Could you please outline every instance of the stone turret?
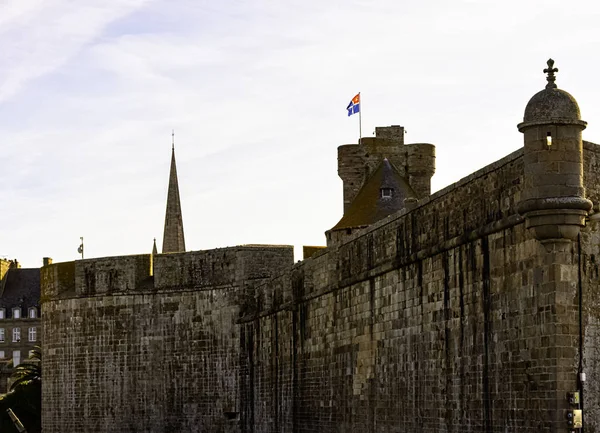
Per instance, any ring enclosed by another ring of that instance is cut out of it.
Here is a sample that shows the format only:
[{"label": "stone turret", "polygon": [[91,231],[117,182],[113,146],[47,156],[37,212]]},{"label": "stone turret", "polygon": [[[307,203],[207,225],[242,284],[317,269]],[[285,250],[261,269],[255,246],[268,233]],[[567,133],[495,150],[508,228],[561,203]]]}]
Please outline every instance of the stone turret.
[{"label": "stone turret", "polygon": [[408,181],[416,194],[417,198],[423,198],[431,195],[431,178],[435,171],[435,146],[427,143],[413,143],[405,146],[406,152],[406,168]]},{"label": "stone turret", "polygon": [[162,253],[181,252],[185,252],[185,244],[180,199],[176,166],[174,148],[174,143],[172,149],[172,153],[168,191],[163,240],[162,249]]},{"label": "stone turret", "polygon": [[424,143],[419,143],[404,145],[404,127],[397,125],[386,127],[375,127],[375,137],[362,137],[359,144],[338,146],[338,174],[343,181],[344,199],[344,212],[346,212],[362,187],[379,166],[385,158],[398,170],[400,175],[405,177],[419,198],[427,197],[431,193],[430,182],[435,170],[435,148],[432,144]]},{"label": "stone turret", "polygon": [[419,199],[429,196],[431,192],[430,182],[435,170],[435,146],[427,143],[404,144],[404,127],[396,125],[386,127],[376,127],[375,137],[363,137],[357,145],[343,145],[338,148],[338,173],[343,182],[344,202],[344,214],[341,220],[330,230],[326,233],[328,246],[339,244],[358,229],[364,228],[391,214],[404,208],[407,200],[413,204]]},{"label": "stone turret", "polygon": [[592,206],[591,202],[585,198],[585,190],[583,184],[583,163],[582,132],[588,124],[581,119],[579,107],[574,97],[563,90],[557,88],[554,73],[559,71],[553,67],[554,61],[550,59],[544,72],[548,74],[546,88],[533,96],[526,106],[523,122],[518,125],[518,130],[524,134],[524,185],[523,194],[518,210],[526,219],[527,227],[533,231],[534,236],[548,247],[567,244],[576,239],[581,227],[585,225],[585,219]]}]

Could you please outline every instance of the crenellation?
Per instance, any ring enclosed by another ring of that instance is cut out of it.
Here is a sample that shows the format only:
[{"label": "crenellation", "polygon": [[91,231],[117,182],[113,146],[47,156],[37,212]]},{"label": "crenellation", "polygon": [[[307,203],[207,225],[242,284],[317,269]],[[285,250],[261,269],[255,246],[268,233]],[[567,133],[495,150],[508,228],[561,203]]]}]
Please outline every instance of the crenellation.
[{"label": "crenellation", "polygon": [[356,196],[364,182],[365,178],[365,172],[363,166],[362,150],[356,145],[344,145],[338,147],[338,174],[343,182],[343,201],[344,205],[343,210],[346,211]]},{"label": "crenellation", "polygon": [[406,152],[406,160],[407,174],[409,183],[416,192],[417,198],[422,199],[428,197],[431,193],[431,178],[435,172],[435,146],[428,143],[413,143],[405,146]]},{"label": "crenellation", "polygon": [[375,136],[378,138],[385,139],[396,143],[400,145],[404,145],[404,137],[405,131],[403,126],[397,125],[393,125],[385,127],[375,127]]}]

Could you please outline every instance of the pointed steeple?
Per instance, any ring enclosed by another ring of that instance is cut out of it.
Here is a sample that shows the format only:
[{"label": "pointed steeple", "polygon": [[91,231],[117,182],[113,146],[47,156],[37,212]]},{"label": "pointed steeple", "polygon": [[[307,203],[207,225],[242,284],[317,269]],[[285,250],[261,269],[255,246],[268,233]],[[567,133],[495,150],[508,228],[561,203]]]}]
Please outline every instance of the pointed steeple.
[{"label": "pointed steeple", "polygon": [[183,226],[177,174],[174,149],[174,131],[173,133],[172,156],[171,161],[169,183],[168,192],[162,249],[162,253],[181,252],[185,252],[185,246]]},{"label": "pointed steeple", "polygon": [[156,242],[156,238],[154,238],[152,253],[152,255],[156,255],[158,254]]}]

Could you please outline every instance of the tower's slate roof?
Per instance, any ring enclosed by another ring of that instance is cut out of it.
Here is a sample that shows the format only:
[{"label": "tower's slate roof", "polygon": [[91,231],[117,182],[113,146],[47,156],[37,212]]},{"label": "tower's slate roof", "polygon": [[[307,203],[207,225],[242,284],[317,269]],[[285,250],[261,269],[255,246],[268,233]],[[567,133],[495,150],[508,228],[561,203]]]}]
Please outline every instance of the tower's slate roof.
[{"label": "tower's slate roof", "polygon": [[[365,183],[348,209],[342,218],[331,230],[362,227],[370,225],[386,217],[387,216],[404,208],[404,200],[407,198],[416,198],[416,194],[407,181],[387,159],[384,159],[377,169]],[[381,197],[381,191],[384,187],[393,189],[393,193],[391,197]]]},{"label": "tower's slate roof", "polygon": [[0,295],[0,307],[5,308],[10,316],[10,309],[16,307],[22,307],[26,308],[30,307],[39,306],[40,300],[40,269],[32,268],[15,268],[8,270],[4,279],[0,284],[2,288]]},{"label": "tower's slate roof", "polygon": [[165,220],[164,232],[162,248],[162,253],[179,252],[185,252],[185,246],[181,207],[175,158],[174,147],[173,145],[172,152],[168,192]]}]

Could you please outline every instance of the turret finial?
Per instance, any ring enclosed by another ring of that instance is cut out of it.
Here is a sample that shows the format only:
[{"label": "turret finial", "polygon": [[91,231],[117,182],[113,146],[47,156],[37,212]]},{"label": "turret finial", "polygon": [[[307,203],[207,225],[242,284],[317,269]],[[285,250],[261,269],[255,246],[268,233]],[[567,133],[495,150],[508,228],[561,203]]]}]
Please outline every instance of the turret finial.
[{"label": "turret finial", "polygon": [[172,131],[172,150],[174,150],[174,128]]},{"label": "turret finial", "polygon": [[546,86],[547,89],[556,88],[557,88],[557,84],[556,86],[555,81],[556,78],[554,74],[559,71],[558,70],[558,69],[553,67],[554,65],[554,60],[550,58],[547,62],[548,68],[544,69],[543,72],[549,74],[546,78],[548,82]]}]

